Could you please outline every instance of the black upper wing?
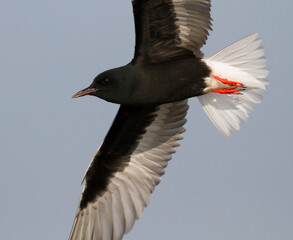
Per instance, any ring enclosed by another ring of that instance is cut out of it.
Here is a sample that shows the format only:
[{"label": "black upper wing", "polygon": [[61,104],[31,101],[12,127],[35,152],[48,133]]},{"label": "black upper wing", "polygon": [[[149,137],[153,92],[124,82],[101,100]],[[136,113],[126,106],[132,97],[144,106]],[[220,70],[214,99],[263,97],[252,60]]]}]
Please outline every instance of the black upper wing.
[{"label": "black upper wing", "polygon": [[210,5],[210,0],[132,0],[136,34],[136,42],[134,58],[132,62],[135,63],[140,61],[157,62],[163,61],[179,57],[194,55],[202,58],[202,54],[200,48],[204,45],[208,35],[208,32],[211,28]]},{"label": "black upper wing", "polygon": [[85,184],[69,240],[121,240],[124,234],[130,231],[136,219],[140,218],[145,207],[150,203],[150,195],[153,191],[155,187],[160,181],[168,162],[175,151],[175,147],[179,146],[178,141],[182,139],[181,133],[184,132],[185,117],[188,109],[187,100],[178,102],[165,104],[156,107],[142,108],[121,106],[109,132],[100,148],[95,155],[90,165],[85,177]]},{"label": "black upper wing", "polygon": [[94,201],[96,197],[103,194],[106,190],[109,183],[109,179],[118,171],[123,171],[124,169],[129,163],[131,155],[138,144],[140,138],[145,132],[146,127],[151,124],[154,118],[155,107],[147,107],[143,108],[137,107],[132,107],[121,105],[116,117],[103,143],[94,158],[85,176],[86,185],[81,198],[80,205],[81,208],[85,208],[89,202]]}]

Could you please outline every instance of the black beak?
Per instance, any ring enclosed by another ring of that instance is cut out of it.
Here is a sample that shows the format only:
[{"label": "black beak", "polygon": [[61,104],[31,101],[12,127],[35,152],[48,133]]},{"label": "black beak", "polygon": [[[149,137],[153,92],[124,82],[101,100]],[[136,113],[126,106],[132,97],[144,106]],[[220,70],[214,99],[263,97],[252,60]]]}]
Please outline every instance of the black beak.
[{"label": "black beak", "polygon": [[89,88],[86,88],[78,92],[72,96],[72,98],[76,98],[81,97],[87,95],[92,95],[99,90],[97,88],[93,88],[87,87]]}]

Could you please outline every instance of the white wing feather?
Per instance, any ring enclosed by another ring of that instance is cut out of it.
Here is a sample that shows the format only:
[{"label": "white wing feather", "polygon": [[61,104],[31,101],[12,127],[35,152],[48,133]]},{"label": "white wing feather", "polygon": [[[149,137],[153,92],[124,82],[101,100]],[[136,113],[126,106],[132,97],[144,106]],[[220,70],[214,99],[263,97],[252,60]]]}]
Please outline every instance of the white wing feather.
[{"label": "white wing feather", "polygon": [[132,155],[128,166],[121,172],[116,172],[110,181],[107,191],[94,202],[88,204],[86,208],[82,210],[78,209],[69,240],[118,240],[122,239],[123,235],[129,232],[133,226],[135,220],[141,217],[144,209],[150,202],[150,195],[154,190],[156,185],[159,183],[172,154],[175,152],[175,147],[179,146],[178,141],[182,139],[181,133],[185,131],[183,127],[186,121],[185,117],[188,109],[187,100],[183,101],[161,105],[156,113],[155,119],[150,126],[146,128],[146,132],[139,141],[137,148]]}]

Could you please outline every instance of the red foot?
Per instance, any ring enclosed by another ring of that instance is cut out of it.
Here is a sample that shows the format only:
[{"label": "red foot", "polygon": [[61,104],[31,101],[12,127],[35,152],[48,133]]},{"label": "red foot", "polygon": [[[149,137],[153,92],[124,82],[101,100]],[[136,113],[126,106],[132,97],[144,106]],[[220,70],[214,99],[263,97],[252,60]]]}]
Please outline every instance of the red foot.
[{"label": "red foot", "polygon": [[232,94],[237,95],[241,93],[239,93],[240,89],[232,88],[228,88],[230,89],[224,89],[212,90],[212,92],[214,92],[222,94]]},{"label": "red foot", "polygon": [[239,82],[233,81],[229,81],[231,80],[226,79],[213,75],[211,76],[224,84],[233,87],[231,88],[226,88],[214,90],[211,91],[214,92],[222,94],[234,94],[236,95],[241,94],[240,91],[245,89],[245,85]]},{"label": "red foot", "polygon": [[224,84],[235,87],[243,87],[244,85],[242,83],[234,81],[231,81],[227,79],[221,78],[217,76],[213,75],[212,77],[213,77],[218,80]]}]

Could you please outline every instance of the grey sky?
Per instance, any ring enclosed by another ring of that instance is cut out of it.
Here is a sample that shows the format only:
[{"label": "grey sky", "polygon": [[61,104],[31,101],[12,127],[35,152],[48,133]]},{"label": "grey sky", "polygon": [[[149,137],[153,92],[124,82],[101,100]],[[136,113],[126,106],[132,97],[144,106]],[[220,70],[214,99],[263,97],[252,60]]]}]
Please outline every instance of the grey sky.
[{"label": "grey sky", "polygon": [[[0,10],[0,80],[1,84],[0,105],[0,186],[1,196],[0,213],[1,239],[47,240],[68,238],[82,188],[80,183],[90,161],[114,119],[118,106],[90,97],[72,100],[71,96],[77,91],[89,85],[94,77],[101,71],[128,63],[132,58],[134,46],[134,27],[130,0],[90,0],[86,1],[68,0],[50,1],[28,0],[24,1],[2,0]],[[214,127],[195,99],[189,99],[190,109],[185,137],[169,165],[161,183],[153,194],[151,203],[130,233],[123,239],[158,240],[198,239],[203,240],[293,240],[293,151],[292,136],[293,132],[292,89],[292,41],[293,37],[292,0],[275,1],[269,0],[219,0],[212,2],[213,31],[203,51],[208,55],[253,32],[259,32],[263,42],[270,71],[268,91],[263,102],[242,127],[240,132],[227,139]]]}]

